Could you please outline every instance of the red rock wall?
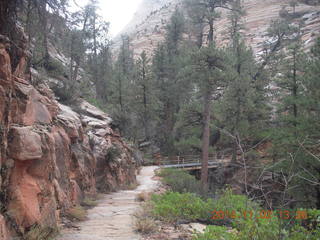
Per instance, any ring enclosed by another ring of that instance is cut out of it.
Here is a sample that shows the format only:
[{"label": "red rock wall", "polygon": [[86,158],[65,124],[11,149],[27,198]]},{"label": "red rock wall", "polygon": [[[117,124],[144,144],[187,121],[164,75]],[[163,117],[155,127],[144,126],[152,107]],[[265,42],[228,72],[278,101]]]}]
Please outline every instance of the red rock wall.
[{"label": "red rock wall", "polygon": [[[84,197],[97,194],[97,187],[104,191],[112,191],[129,184],[135,182],[135,165],[132,159],[130,148],[115,134],[109,126],[110,120],[104,113],[84,102],[84,112],[92,116],[79,115],[66,106],[59,105],[50,89],[44,84],[36,88],[27,81],[24,75],[26,54],[21,54],[19,64],[13,70],[8,50],[9,45],[0,42],[0,167],[1,171],[0,180],[0,239],[8,240],[10,235],[22,236],[25,231],[35,224],[54,227],[59,221],[60,216],[69,208],[74,205],[79,204]],[[109,161],[108,156],[109,149],[116,146],[120,153],[114,161]]]}]

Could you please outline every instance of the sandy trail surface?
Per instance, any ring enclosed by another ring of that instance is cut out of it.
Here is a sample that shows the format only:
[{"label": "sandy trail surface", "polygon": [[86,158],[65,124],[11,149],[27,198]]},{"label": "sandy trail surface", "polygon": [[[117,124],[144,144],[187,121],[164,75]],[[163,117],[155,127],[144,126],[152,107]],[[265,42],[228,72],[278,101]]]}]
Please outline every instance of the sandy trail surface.
[{"label": "sandy trail surface", "polygon": [[137,240],[141,239],[140,235],[134,232],[133,221],[133,214],[140,206],[139,202],[135,201],[136,195],[144,191],[151,192],[157,188],[158,182],[152,179],[154,175],[154,171],[157,167],[150,166],[152,167],[143,167],[137,178],[139,185],[135,190],[125,190],[106,195],[99,201],[97,206],[89,210],[88,211],[88,220],[74,224],[80,229],[79,230],[71,229],[64,229],[56,240]]}]

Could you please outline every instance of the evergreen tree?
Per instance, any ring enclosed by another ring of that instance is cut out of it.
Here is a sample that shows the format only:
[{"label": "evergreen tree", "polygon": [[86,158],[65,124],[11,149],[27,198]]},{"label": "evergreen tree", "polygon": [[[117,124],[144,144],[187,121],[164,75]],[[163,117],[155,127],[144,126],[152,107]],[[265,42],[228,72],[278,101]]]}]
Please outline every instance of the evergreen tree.
[{"label": "evergreen tree", "polygon": [[315,146],[320,133],[319,124],[317,124],[319,114],[315,102],[319,101],[319,96],[314,95],[317,79],[314,73],[317,73],[315,66],[319,67],[319,60],[316,53],[319,46],[317,43],[313,49],[312,54],[308,57],[304,51],[303,43],[301,39],[302,34],[301,30],[302,26],[301,22],[292,24],[295,19],[295,3],[290,5],[292,8],[292,13],[288,11],[284,8],[281,13],[282,18],[277,22],[282,24],[274,27],[270,32],[277,32],[285,35],[280,46],[281,52],[277,51],[270,59],[276,59],[277,65],[274,83],[278,86],[274,96],[277,104],[275,104],[276,113],[274,117],[271,132],[273,146],[272,150],[274,162],[280,162],[272,169],[276,174],[281,174],[289,187],[284,194],[286,202],[292,202],[292,206],[306,206],[306,195],[309,207],[319,206],[319,183],[320,177],[319,172],[320,168],[319,159]]},{"label": "evergreen tree", "polygon": [[168,154],[174,154],[174,128],[176,121],[176,113],[179,111],[181,98],[183,92],[179,90],[180,82],[179,76],[180,60],[179,58],[180,54],[180,46],[181,46],[184,29],[184,18],[180,11],[176,9],[166,29],[166,35],[164,43],[160,44],[156,50],[153,61],[153,71],[155,82],[155,86],[159,89],[157,94],[160,105],[160,119],[159,128],[160,144],[163,151]]},{"label": "evergreen tree", "polygon": [[200,19],[206,23],[209,29],[208,38],[208,47],[200,50],[200,57],[201,61],[205,60],[204,65],[205,69],[202,70],[207,74],[207,76],[203,76],[202,81],[204,81],[202,89],[203,93],[204,106],[203,113],[203,123],[202,146],[202,159],[201,180],[203,187],[207,188],[208,178],[208,163],[209,155],[210,133],[211,106],[213,91],[216,89],[212,87],[212,82],[219,82],[219,73],[218,75],[218,81],[212,81],[212,76],[209,74],[213,71],[220,68],[215,64],[221,65],[221,57],[216,54],[216,47],[214,41],[214,22],[220,15],[217,9],[220,8],[228,8],[227,4],[232,1],[226,0],[186,0],[185,2],[188,8],[190,9],[189,12],[196,12],[197,19]]},{"label": "evergreen tree", "polygon": [[263,129],[266,129],[266,125],[269,115],[266,93],[266,88],[269,82],[261,75],[257,78],[252,80],[252,75],[257,71],[258,65],[251,49],[246,46],[241,31],[243,29],[242,18],[245,13],[240,0],[236,0],[231,6],[233,11],[229,14],[230,26],[229,32],[230,38],[230,52],[232,61],[233,75],[229,82],[222,99],[220,108],[222,112],[223,126],[236,138],[232,140],[233,149],[232,160],[236,161],[238,146],[241,140],[245,140],[249,143],[255,142],[258,135],[262,133]]},{"label": "evergreen tree", "polygon": [[130,111],[130,107],[133,100],[132,98],[133,92],[132,93],[133,86],[135,75],[135,66],[133,56],[133,52],[130,45],[130,38],[126,35],[121,35],[121,44],[117,58],[114,64],[113,70],[113,74],[111,86],[111,98],[110,100],[113,105],[114,109],[113,116],[114,114],[114,119],[118,126],[121,132],[124,136],[131,137],[136,134],[132,134],[132,111]]},{"label": "evergreen tree", "polygon": [[146,140],[149,140],[151,136],[151,121],[152,105],[151,101],[152,97],[151,71],[150,64],[150,60],[147,56],[146,52],[144,50],[140,55],[139,59],[138,59],[136,64],[137,72],[137,79],[136,84],[138,89],[137,90],[138,106],[142,106],[137,108],[140,110],[138,111],[139,119],[143,125],[144,131],[144,136]]}]

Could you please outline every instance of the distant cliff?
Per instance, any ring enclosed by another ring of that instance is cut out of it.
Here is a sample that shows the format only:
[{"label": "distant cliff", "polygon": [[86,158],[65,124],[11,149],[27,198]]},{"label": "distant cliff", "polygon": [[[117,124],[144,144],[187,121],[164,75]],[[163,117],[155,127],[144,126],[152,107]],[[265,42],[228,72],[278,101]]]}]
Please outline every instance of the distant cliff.
[{"label": "distant cliff", "polygon": [[[136,55],[140,54],[144,50],[150,54],[156,48],[158,43],[164,39],[165,27],[176,7],[181,7],[184,11],[182,0],[144,0],[132,20],[119,35],[113,41],[119,46],[120,34],[128,34],[131,39],[133,48]],[[252,47],[257,54],[260,51],[263,43],[267,39],[266,32],[271,21],[279,17],[279,12],[283,7],[289,3],[289,0],[243,0],[244,6],[247,14],[244,19],[245,29],[244,34],[248,45]],[[314,4],[314,1],[301,1],[296,9],[296,15],[301,19],[305,25],[303,28],[303,41],[308,48],[315,38],[320,32],[320,6]],[[228,27],[227,11],[223,10],[221,17],[216,23],[216,31],[217,41],[221,43],[225,40],[226,35],[224,34]],[[206,41],[205,36],[203,41]]]}]

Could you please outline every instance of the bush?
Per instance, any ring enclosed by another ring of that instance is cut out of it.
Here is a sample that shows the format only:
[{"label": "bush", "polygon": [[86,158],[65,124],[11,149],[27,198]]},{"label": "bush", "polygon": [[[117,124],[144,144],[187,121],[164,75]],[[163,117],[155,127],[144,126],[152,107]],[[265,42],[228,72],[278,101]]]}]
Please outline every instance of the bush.
[{"label": "bush", "polygon": [[102,101],[96,98],[92,97],[87,97],[85,98],[86,100],[87,101],[94,106],[102,110],[105,110],[106,106]]},{"label": "bush", "polygon": [[197,240],[209,240],[218,239],[229,240],[233,240],[238,239],[236,235],[238,233],[231,231],[229,233],[227,227],[223,226],[208,226],[203,234],[198,234],[192,239]]},{"label": "bush", "polygon": [[199,197],[194,194],[190,193],[184,193],[170,192],[160,195],[152,195],[152,201],[154,205],[153,213],[155,217],[166,222],[170,222],[171,223],[179,221],[185,221],[190,222],[199,220],[203,220],[207,221],[211,218],[210,213],[213,207],[213,201],[209,199],[208,201],[203,200]]},{"label": "bush", "polygon": [[44,66],[47,71],[49,76],[54,77],[60,77],[65,75],[65,69],[62,63],[58,60],[54,59],[50,57],[48,63]]},{"label": "bush", "polygon": [[[246,197],[245,195],[241,195],[233,194],[231,189],[228,188],[221,193],[217,200],[214,200],[214,208],[210,211],[219,211],[225,213],[227,212],[236,216],[243,216],[244,213],[253,213],[258,211],[259,207],[258,203],[253,202]],[[231,223],[230,219],[227,217],[223,218],[225,219],[217,220],[212,220],[213,223],[219,225]],[[231,221],[234,222],[239,221],[236,218],[235,221]]]},{"label": "bush", "polygon": [[[226,225],[230,224],[234,229],[236,233],[232,232],[227,232],[227,228],[216,226],[209,226],[204,234],[198,234],[194,239],[198,240],[215,239],[238,240],[251,240],[255,239],[260,240],[276,239],[291,240],[302,240],[306,239],[314,240],[319,239],[320,234],[319,225],[320,223],[319,210],[306,210],[308,214],[308,220],[289,220],[283,223],[274,212],[270,216],[268,219],[260,218],[261,207],[256,203],[248,199],[246,196],[233,194],[231,190],[227,188],[218,199],[213,202],[214,207],[213,210],[220,211],[225,213],[228,211],[229,213],[233,211],[236,217],[228,220],[228,216],[220,220],[212,220],[212,223],[219,225]],[[243,214],[244,212],[248,213],[246,219]]]},{"label": "bush", "polygon": [[201,183],[194,176],[190,175],[187,171],[176,169],[162,169],[158,174],[158,176],[163,177],[162,182],[170,187],[172,191],[182,193],[187,193],[185,192],[194,193],[200,195],[205,195],[205,193],[202,189]]},{"label": "bush", "polygon": [[132,182],[134,183],[131,183],[124,188],[127,190],[134,190],[138,187],[138,183],[136,182]]},{"label": "bush", "polygon": [[134,224],[135,230],[143,234],[148,234],[157,231],[157,226],[154,219],[152,215],[152,206],[149,201],[148,203],[143,204],[142,208],[135,212],[134,217],[135,217]]},{"label": "bush", "polygon": [[237,229],[229,230],[224,226],[208,226],[204,234],[198,234],[192,239],[197,240],[210,240],[214,239],[235,240],[267,240],[271,239],[292,240],[316,240],[320,239],[320,229],[308,230],[302,226],[296,225],[292,228],[290,230],[286,230],[280,227],[279,221],[276,216],[271,219],[242,219],[242,224],[237,227]]},{"label": "bush", "polygon": [[66,215],[69,219],[78,221],[82,221],[86,220],[87,216],[87,211],[81,206],[76,206],[74,207],[69,209],[66,213]]},{"label": "bush", "polygon": [[146,217],[147,218],[140,218],[136,219],[135,224],[135,230],[143,234],[148,234],[156,231],[157,230],[157,226],[154,220],[154,219]]},{"label": "bush", "polygon": [[113,146],[108,149],[106,154],[105,157],[106,162],[112,162],[116,161],[120,156],[121,158],[121,150],[115,145]]},{"label": "bush", "polygon": [[142,192],[138,194],[137,193],[136,199],[137,201],[144,202],[150,200],[150,193],[144,192],[144,191]]},{"label": "bush", "polygon": [[25,234],[24,239],[27,240],[39,240],[48,239],[46,240],[52,239],[57,235],[59,231],[58,228],[52,227],[47,226],[47,227],[42,226],[38,225],[35,225],[30,228],[30,230]]},{"label": "bush", "polygon": [[72,105],[76,104],[79,97],[79,91],[77,87],[77,86],[68,87],[66,82],[65,84],[64,82],[64,86],[60,87],[61,86],[53,86],[52,89],[54,93],[58,98],[59,102],[63,103],[64,104]]},{"label": "bush", "polygon": [[97,201],[91,198],[86,198],[81,202],[81,206],[91,208],[97,206],[98,202],[97,204]]}]

